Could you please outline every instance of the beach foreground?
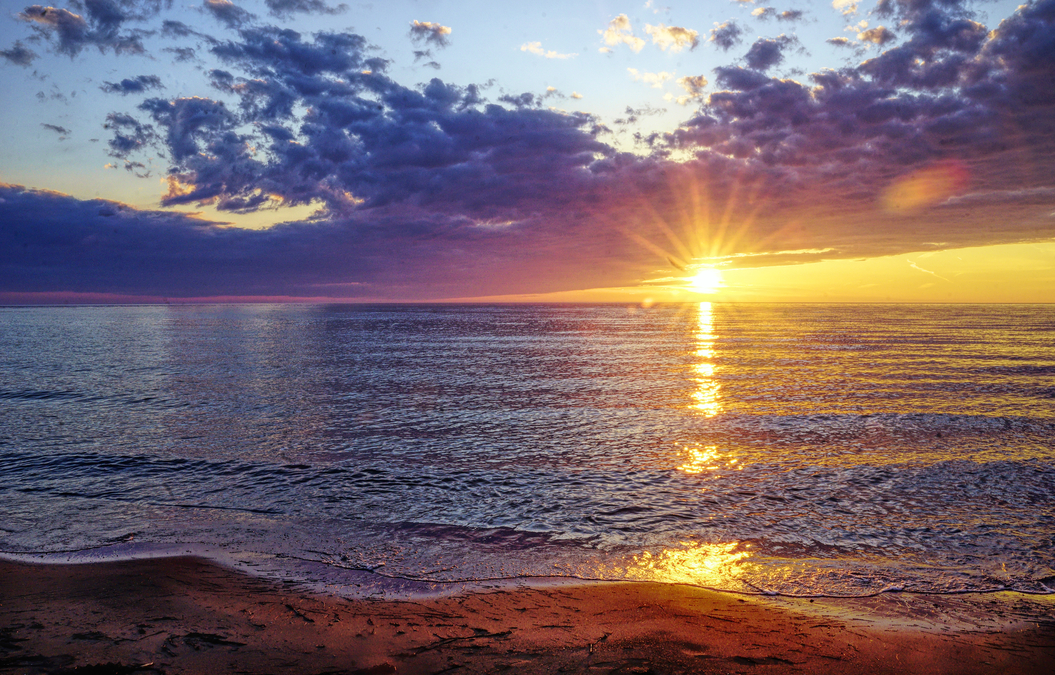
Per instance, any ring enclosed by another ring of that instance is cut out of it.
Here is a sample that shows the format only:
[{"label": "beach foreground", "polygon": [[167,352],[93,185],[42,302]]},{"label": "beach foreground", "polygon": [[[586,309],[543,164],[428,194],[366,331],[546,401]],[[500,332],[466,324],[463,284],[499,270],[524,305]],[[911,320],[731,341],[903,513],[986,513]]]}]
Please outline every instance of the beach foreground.
[{"label": "beach foreground", "polygon": [[1007,593],[963,596],[886,595],[858,600],[814,600],[742,597],[683,586],[649,583],[606,583],[503,589],[416,601],[350,600],[321,596],[240,574],[201,559],[185,557],[82,565],[34,565],[0,562],[0,673],[371,673],[730,673],[1055,673],[1055,624],[1052,598]]}]

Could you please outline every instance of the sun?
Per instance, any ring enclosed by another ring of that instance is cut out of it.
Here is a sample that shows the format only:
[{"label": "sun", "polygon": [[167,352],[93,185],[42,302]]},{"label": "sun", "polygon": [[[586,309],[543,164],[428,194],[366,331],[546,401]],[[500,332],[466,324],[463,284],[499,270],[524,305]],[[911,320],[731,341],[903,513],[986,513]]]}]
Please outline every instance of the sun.
[{"label": "sun", "polygon": [[706,294],[711,294],[715,293],[724,285],[721,272],[717,269],[712,267],[705,267],[698,270],[695,275],[689,281],[689,289],[697,293]]}]

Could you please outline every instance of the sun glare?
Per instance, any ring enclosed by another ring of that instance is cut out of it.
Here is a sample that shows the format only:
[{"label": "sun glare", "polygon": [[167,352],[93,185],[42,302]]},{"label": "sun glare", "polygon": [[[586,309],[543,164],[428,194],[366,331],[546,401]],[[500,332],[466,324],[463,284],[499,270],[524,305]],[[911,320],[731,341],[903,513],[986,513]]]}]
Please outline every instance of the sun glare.
[{"label": "sun glare", "polygon": [[706,267],[701,269],[690,279],[689,288],[695,292],[705,294],[712,294],[718,291],[723,285],[722,274],[718,269],[711,267]]}]

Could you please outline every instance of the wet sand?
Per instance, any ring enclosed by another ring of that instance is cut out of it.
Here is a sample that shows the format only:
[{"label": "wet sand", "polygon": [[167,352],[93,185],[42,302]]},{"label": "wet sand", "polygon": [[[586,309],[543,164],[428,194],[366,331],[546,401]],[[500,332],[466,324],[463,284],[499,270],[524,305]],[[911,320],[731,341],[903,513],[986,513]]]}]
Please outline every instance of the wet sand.
[{"label": "wet sand", "polygon": [[607,583],[496,590],[416,601],[349,600],[319,595],[234,572],[201,559],[187,557],[79,565],[34,565],[0,562],[0,673],[295,673],[307,675],[410,673],[1038,673],[1055,673],[1055,598],[1008,593],[958,596],[887,595],[855,600],[808,600],[742,597],[683,586],[649,583]]}]

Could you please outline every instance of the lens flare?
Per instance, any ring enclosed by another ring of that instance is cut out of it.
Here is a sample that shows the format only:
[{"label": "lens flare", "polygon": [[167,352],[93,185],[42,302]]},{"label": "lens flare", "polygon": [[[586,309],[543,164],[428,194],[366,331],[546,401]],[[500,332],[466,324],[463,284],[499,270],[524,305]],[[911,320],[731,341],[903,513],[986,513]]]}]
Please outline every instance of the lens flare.
[{"label": "lens flare", "polygon": [[943,161],[918,170],[900,178],[887,188],[883,196],[883,204],[888,211],[898,213],[911,212],[929,206],[937,205],[963,190],[968,180],[968,171],[961,163],[953,161]]}]

